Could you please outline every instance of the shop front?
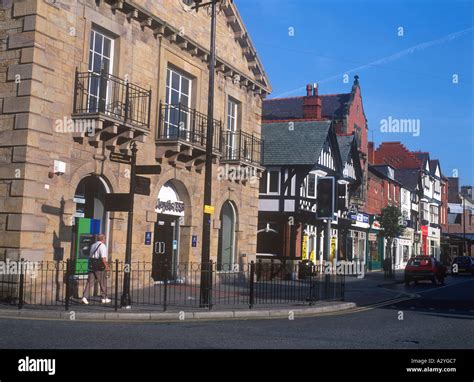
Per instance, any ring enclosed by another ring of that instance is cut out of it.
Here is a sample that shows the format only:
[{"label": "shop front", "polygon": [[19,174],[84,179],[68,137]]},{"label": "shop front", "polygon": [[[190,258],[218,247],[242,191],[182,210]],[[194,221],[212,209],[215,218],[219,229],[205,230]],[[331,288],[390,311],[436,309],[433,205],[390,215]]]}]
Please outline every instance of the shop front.
[{"label": "shop front", "polygon": [[371,217],[372,224],[371,224],[368,235],[368,244],[367,257],[366,262],[369,270],[378,270],[382,269],[384,249],[384,239],[380,228],[380,222]]},{"label": "shop front", "polygon": [[432,256],[439,260],[440,260],[441,250],[441,248],[440,235],[441,237],[440,228],[428,227],[427,246],[429,256]]},{"label": "shop front", "polygon": [[180,227],[185,215],[184,214],[185,209],[184,202],[180,200],[179,195],[172,183],[168,182],[161,188],[156,205],[157,220],[154,226],[154,240],[152,260],[153,265],[152,277],[156,283],[168,280],[176,280],[178,266],[180,259]]},{"label": "shop front", "polygon": [[369,219],[369,215],[362,213],[356,213],[347,215],[352,222],[347,239],[347,243],[346,258],[349,261],[366,261],[367,247],[367,238],[368,232],[370,228]]}]

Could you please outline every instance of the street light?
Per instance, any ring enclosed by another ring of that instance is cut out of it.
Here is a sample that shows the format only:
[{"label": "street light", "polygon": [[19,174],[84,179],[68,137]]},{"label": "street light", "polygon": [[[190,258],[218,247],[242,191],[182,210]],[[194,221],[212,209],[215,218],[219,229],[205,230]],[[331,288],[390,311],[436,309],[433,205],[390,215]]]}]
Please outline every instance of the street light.
[{"label": "street light", "polygon": [[123,282],[123,290],[121,298],[121,308],[130,308],[131,304],[130,289],[131,267],[132,245],[132,236],[134,213],[134,199],[136,184],[136,170],[137,146],[134,140],[131,146],[131,158],[130,191],[130,203],[128,215],[127,228],[127,235],[125,259],[125,268]]},{"label": "street light", "polygon": [[212,211],[212,156],[214,129],[214,93],[215,71],[216,49],[216,30],[217,4],[226,4],[228,0],[213,0],[203,3],[203,0],[194,0],[194,4],[191,8],[198,12],[201,7],[210,7],[211,23],[210,52],[209,75],[208,108],[207,118],[206,151],[205,174],[203,217],[202,242],[201,269],[200,298],[200,307],[211,307],[210,294],[212,286],[211,278],[212,266],[210,262],[211,221]]}]

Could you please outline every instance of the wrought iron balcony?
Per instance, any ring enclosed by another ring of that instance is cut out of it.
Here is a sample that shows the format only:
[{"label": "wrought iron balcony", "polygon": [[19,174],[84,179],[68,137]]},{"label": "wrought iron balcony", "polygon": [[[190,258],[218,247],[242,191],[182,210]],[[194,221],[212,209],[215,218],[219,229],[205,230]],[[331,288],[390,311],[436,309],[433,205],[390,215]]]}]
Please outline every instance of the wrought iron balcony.
[{"label": "wrought iron balcony", "polygon": [[[205,151],[207,136],[207,127],[208,119],[206,115],[188,107],[182,104],[174,105],[160,103],[160,108],[159,125],[157,137],[157,141],[162,143],[171,142],[181,142],[201,149]],[[214,119],[213,151],[217,153],[221,152],[221,139],[222,123]]]},{"label": "wrought iron balcony", "polygon": [[263,140],[253,135],[240,131],[236,132],[227,132],[223,134],[222,155],[221,162],[237,162],[241,164],[247,164],[261,167],[263,164]]},{"label": "wrought iron balcony", "polygon": [[94,118],[107,120],[122,126],[147,132],[150,130],[151,91],[102,71],[101,73],[85,72],[78,72],[76,69],[75,82],[75,87],[73,111],[73,118]]}]

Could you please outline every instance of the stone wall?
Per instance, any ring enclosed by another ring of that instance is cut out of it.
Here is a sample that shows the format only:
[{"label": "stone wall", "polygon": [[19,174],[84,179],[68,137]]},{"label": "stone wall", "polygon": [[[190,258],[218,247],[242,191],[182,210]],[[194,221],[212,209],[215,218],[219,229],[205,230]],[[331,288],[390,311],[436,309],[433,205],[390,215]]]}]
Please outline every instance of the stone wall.
[{"label": "stone wall", "polygon": [[[0,254],[34,260],[52,260],[55,247],[64,249],[65,258],[70,256],[73,218],[76,208],[73,198],[79,180],[93,173],[103,179],[111,192],[126,193],[129,189],[128,166],[108,161],[109,152],[102,143],[93,148],[87,141],[75,142],[70,133],[58,132],[55,128],[59,121],[70,118],[73,109],[75,69],[87,72],[90,30],[96,25],[116,37],[114,68],[115,75],[152,91],[151,130],[145,143],[139,143],[138,163],[155,165],[155,140],[159,102],[165,99],[166,67],[171,63],[194,77],[194,108],[203,113],[207,112],[208,67],[206,63],[168,40],[155,35],[151,29],[143,28],[138,21],[131,19],[105,2],[92,0],[76,1],[19,0],[0,12],[3,19],[1,34],[0,105],[3,113],[0,117],[0,247]],[[144,232],[152,230],[157,217],[154,211],[157,196],[162,185],[171,180],[181,187],[189,200],[181,236],[182,259],[198,261],[200,256],[204,174],[163,162],[161,175],[152,176],[151,197],[136,196],[133,244],[133,260],[150,260],[152,248],[144,245]],[[236,253],[255,255],[258,206],[258,185],[217,180],[218,163],[213,166],[213,204],[214,208],[211,255],[216,259],[220,209],[225,200],[232,200],[238,212]],[[215,119],[226,121],[226,100],[229,95],[242,103],[242,130],[260,135],[261,95],[235,84],[220,72],[216,79]],[[171,0],[135,2],[178,28],[184,26],[185,33],[204,45],[208,45],[210,19],[205,11],[198,14],[182,14],[179,3]],[[222,13],[218,22],[218,56],[248,75],[252,74]],[[110,228],[109,245],[112,258],[124,259],[127,213],[110,212]],[[66,163],[66,174],[59,176],[49,177],[55,158]],[[198,235],[198,248],[191,248],[191,235]],[[16,75],[20,75],[19,84],[15,83]]]}]

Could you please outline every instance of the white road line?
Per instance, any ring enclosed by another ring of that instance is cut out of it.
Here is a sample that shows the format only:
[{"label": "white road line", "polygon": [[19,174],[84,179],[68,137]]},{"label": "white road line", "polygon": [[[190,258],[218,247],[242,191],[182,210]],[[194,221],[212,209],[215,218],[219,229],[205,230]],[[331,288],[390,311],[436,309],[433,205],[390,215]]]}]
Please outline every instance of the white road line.
[{"label": "white road line", "polygon": [[420,294],[434,291],[439,290],[445,288],[451,287],[462,284],[469,282],[471,282],[474,280],[467,280],[453,284],[446,285],[439,287],[438,287],[423,291],[419,291],[418,294]]}]

